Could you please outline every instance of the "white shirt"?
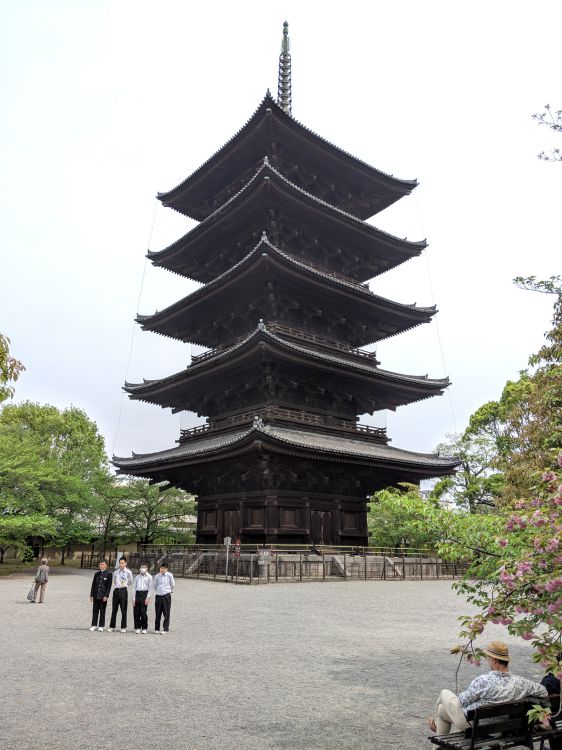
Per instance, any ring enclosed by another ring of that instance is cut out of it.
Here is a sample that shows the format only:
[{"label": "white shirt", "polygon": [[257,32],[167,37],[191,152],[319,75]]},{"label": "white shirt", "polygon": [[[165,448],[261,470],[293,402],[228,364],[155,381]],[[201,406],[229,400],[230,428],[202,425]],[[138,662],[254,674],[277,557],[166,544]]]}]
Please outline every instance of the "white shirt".
[{"label": "white shirt", "polygon": [[118,568],[113,573],[113,584],[116,589],[125,589],[133,583],[133,579],[131,571],[127,567],[122,570]]},{"label": "white shirt", "polygon": [[174,588],[175,584],[174,577],[169,571],[165,573],[159,573],[155,576],[154,581],[154,587],[157,595],[164,595],[172,592]]},{"label": "white shirt", "polygon": [[135,576],[133,587],[133,599],[137,591],[146,591],[146,598],[149,599],[153,589],[153,579],[152,575],[147,572],[146,574],[139,574]]}]

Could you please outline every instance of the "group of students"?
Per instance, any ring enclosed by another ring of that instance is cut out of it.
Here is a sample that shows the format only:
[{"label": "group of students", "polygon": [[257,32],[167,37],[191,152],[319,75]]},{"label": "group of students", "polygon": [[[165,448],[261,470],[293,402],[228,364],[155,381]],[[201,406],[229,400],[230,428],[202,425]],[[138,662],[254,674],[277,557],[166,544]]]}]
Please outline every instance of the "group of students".
[{"label": "group of students", "polygon": [[[111,589],[113,584],[112,609],[108,633],[116,630],[117,614],[121,610],[121,633],[126,633],[129,593],[131,589],[135,634],[144,634],[148,633],[148,604],[155,592],[155,632],[163,635],[169,632],[171,605],[171,597],[175,584],[173,574],[169,572],[167,563],[162,562],[159,567],[159,573],[153,578],[145,564],[141,565],[139,574],[134,577],[127,567],[127,559],[122,556],[118,562],[118,566],[112,573],[108,568],[106,560],[100,560],[99,569],[94,575],[90,592],[90,600],[93,604],[92,623],[89,630],[103,632],[105,628],[105,615]],[[161,620],[164,624],[161,630]]]}]

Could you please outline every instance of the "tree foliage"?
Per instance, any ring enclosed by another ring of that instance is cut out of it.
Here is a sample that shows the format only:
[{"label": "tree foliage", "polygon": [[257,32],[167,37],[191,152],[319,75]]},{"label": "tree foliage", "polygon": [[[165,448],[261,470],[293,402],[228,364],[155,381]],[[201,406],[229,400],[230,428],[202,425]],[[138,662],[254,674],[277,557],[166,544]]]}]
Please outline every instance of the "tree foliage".
[{"label": "tree foliage", "polygon": [[[5,524],[4,540],[9,539],[8,529],[27,528],[26,537],[40,537],[60,547],[73,541],[90,541],[92,534],[91,514],[95,503],[96,486],[107,474],[107,461],[103,440],[94,424],[82,410],[72,407],[61,411],[54,407],[25,402],[18,405],[5,405],[0,413],[0,514]],[[21,547],[23,535],[14,533],[12,544]],[[22,525],[21,517],[28,518],[27,526]]]},{"label": "tree foliage", "polygon": [[455,475],[439,479],[432,491],[432,497],[472,513],[490,512],[494,509],[503,484],[502,474],[493,468],[497,453],[497,448],[494,439],[484,432],[473,433],[467,430],[462,435],[449,435],[447,440],[437,446],[436,452],[441,456],[455,457],[460,460],[460,465]]},{"label": "tree foliage", "polygon": [[0,333],[0,403],[12,397],[14,390],[13,384],[17,381],[21,373],[25,368],[23,364],[12,356],[9,351],[10,339],[6,336]]},{"label": "tree foliage", "polygon": [[121,488],[123,501],[119,507],[118,515],[120,519],[120,534],[143,544],[150,544],[160,541],[164,542],[172,538],[176,541],[191,541],[192,534],[187,528],[185,516],[195,514],[195,501],[193,497],[182,490],[175,488],[164,489],[159,485],[151,485],[147,480],[134,479],[126,482]]},{"label": "tree foliage", "polygon": [[[551,130],[558,133],[562,132],[562,110],[553,110],[548,103],[546,104],[542,113],[537,113],[532,116],[539,124],[547,127]],[[558,148],[554,148],[548,153],[542,151],[538,156],[538,158],[546,161],[562,161],[562,151]]]}]

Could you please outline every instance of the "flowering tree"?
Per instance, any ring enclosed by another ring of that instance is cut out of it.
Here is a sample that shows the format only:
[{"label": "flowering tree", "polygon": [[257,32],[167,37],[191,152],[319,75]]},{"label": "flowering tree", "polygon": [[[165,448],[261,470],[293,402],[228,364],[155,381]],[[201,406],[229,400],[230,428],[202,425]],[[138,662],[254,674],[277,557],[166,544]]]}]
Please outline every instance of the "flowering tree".
[{"label": "flowering tree", "polygon": [[[562,132],[562,110],[553,110],[548,103],[546,104],[542,113],[537,113],[533,115],[533,119],[537,120],[540,125],[545,125],[550,129],[558,133]],[[539,154],[537,158],[548,161],[562,161],[562,153],[559,148],[555,148],[548,154],[544,151]]]},{"label": "flowering tree", "polygon": [[[546,335],[547,343],[528,362],[535,370],[524,372],[507,400],[503,418],[509,446],[499,459],[505,480],[501,510],[501,532],[486,539],[466,578],[455,586],[478,610],[477,614],[462,618],[461,644],[452,650],[478,663],[482,653],[475,643],[489,622],[505,625],[510,633],[531,642],[534,651],[533,660],[562,680],[562,280],[557,276],[543,282],[531,278],[515,280],[521,287],[556,295],[552,328]],[[548,722],[548,710],[536,706],[529,716]]]}]

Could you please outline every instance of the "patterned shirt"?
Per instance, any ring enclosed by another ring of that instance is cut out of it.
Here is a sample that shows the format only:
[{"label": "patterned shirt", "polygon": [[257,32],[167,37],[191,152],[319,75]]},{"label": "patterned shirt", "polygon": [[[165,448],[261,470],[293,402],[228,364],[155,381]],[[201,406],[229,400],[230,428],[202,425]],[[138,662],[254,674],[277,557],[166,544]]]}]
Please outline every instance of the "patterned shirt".
[{"label": "patterned shirt", "polygon": [[467,689],[458,696],[460,704],[465,714],[469,711],[484,705],[494,704],[509,701],[523,700],[530,696],[546,697],[548,693],[545,687],[540,684],[519,676],[514,675],[509,672],[490,671],[489,673],[479,676],[472,681]]},{"label": "patterned shirt", "polygon": [[133,579],[131,571],[127,567],[122,570],[119,568],[113,572],[113,582],[115,589],[122,589],[127,590],[128,586],[132,585]]}]

